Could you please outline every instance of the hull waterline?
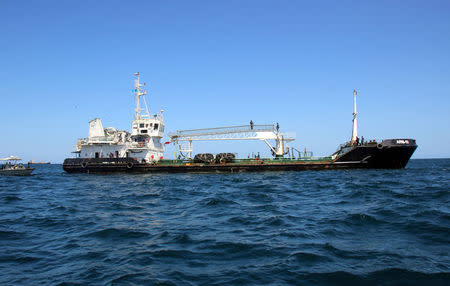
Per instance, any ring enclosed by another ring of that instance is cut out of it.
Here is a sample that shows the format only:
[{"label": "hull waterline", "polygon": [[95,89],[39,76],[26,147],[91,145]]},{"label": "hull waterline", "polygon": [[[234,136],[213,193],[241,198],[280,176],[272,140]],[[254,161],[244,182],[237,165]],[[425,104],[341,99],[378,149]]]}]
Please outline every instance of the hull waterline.
[{"label": "hull waterline", "polygon": [[282,159],[235,160],[235,162],[219,164],[215,163],[194,163],[189,161],[165,160],[161,161],[156,164],[141,163],[133,158],[76,158],[66,159],[63,164],[64,171],[71,173],[108,173],[117,172],[140,173],[223,173],[250,172],[275,171],[293,171],[316,170],[345,169],[371,169],[376,168],[397,169],[404,168],[417,147],[414,140],[409,139],[410,144],[395,144],[396,139],[383,141],[384,144],[355,146],[347,152],[334,159],[327,157],[326,159],[308,160]]}]

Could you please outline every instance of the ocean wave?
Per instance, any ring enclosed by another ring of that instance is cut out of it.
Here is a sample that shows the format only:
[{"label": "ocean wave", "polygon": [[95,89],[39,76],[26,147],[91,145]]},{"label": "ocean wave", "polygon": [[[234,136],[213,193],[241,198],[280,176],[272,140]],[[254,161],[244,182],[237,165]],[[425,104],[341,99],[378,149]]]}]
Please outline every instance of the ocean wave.
[{"label": "ocean wave", "polygon": [[183,233],[176,235],[172,240],[172,242],[182,244],[191,244],[195,242],[187,233]]},{"label": "ocean wave", "polygon": [[305,252],[299,251],[289,255],[289,259],[294,259],[302,263],[312,263],[325,262],[329,262],[333,260],[331,258],[324,255],[321,255],[309,252]]},{"label": "ocean wave", "polygon": [[7,202],[11,202],[24,200],[17,195],[8,195],[2,198]]},{"label": "ocean wave", "polygon": [[20,264],[27,263],[34,263],[42,259],[42,257],[38,257],[30,255],[24,254],[17,254],[15,255],[1,255],[0,258],[0,263],[16,263]]},{"label": "ocean wave", "polygon": [[232,200],[226,199],[219,197],[210,197],[204,199],[203,202],[206,206],[223,206],[232,205],[234,204],[239,205],[238,203]]},{"label": "ocean wave", "polygon": [[188,250],[182,249],[161,249],[163,250],[158,250],[151,252],[151,256],[155,258],[170,258],[175,259],[179,258],[182,259],[186,259],[198,257],[196,253]]},{"label": "ocean wave", "polygon": [[346,223],[355,224],[367,224],[376,225],[380,224],[385,223],[385,221],[378,219],[374,216],[369,214],[359,213],[354,213],[348,215],[345,220]]},{"label": "ocean wave", "polygon": [[9,230],[0,230],[0,240],[16,240],[24,238],[26,235],[25,233]]},{"label": "ocean wave", "polygon": [[144,238],[150,236],[147,232],[132,230],[124,228],[106,228],[108,229],[104,229],[86,234],[83,236],[94,237],[104,239],[131,239]]}]

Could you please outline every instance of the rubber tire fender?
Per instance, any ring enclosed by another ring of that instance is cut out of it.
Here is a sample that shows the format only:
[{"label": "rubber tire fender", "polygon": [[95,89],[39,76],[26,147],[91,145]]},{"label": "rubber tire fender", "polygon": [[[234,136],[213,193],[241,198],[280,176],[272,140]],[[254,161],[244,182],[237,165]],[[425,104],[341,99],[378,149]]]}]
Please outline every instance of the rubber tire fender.
[{"label": "rubber tire fender", "polygon": [[383,150],[383,146],[380,142],[378,145],[377,143],[377,148],[381,150],[382,148]]},{"label": "rubber tire fender", "polygon": [[134,164],[132,162],[128,162],[130,163],[127,163],[127,168],[130,169],[132,168]]},{"label": "rubber tire fender", "polygon": [[87,166],[87,162],[82,162],[81,165],[82,168],[86,168]]}]

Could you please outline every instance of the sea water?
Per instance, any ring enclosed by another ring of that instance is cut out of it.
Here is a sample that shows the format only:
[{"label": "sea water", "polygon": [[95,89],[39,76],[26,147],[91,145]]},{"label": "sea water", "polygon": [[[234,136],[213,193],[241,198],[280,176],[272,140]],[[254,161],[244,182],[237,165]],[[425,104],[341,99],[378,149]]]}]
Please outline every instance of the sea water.
[{"label": "sea water", "polygon": [[38,165],[33,175],[28,177],[0,177],[0,285],[111,285],[285,285],[450,285],[450,159],[433,160],[411,160],[404,170],[344,170],[223,174],[66,174],[60,165]]}]

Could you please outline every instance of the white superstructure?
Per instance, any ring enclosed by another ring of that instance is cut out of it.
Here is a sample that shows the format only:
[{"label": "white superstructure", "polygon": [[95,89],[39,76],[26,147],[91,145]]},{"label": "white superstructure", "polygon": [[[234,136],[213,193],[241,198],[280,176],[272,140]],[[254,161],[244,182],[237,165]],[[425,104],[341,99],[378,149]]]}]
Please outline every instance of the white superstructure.
[{"label": "white superstructure", "polygon": [[[116,129],[112,127],[103,128],[102,122],[98,117],[89,122],[89,138],[78,139],[77,149],[75,153],[79,154],[79,158],[121,158],[128,157],[135,158],[140,162],[154,162],[163,159],[164,146],[160,141],[164,134],[163,110],[158,114],[150,115],[148,109],[144,96],[148,93],[141,88],[146,84],[140,84],[139,73],[135,73],[136,78],[134,82],[134,92],[136,105],[134,119],[132,122],[131,132]],[[141,108],[141,99],[144,104],[144,108]]]}]

